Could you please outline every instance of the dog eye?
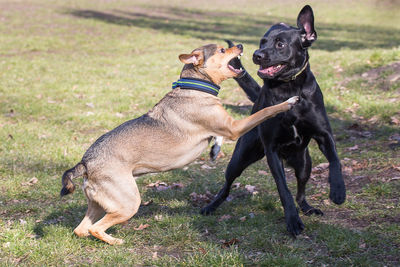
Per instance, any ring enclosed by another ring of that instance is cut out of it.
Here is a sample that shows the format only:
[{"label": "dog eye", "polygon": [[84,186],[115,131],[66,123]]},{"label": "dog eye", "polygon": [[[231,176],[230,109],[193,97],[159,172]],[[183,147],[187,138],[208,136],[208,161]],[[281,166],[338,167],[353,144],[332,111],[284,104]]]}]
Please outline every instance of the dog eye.
[{"label": "dog eye", "polygon": [[279,48],[280,49],[285,47],[285,43],[284,43],[280,41],[279,40],[276,44],[276,48]]},{"label": "dog eye", "polygon": [[223,48],[221,48],[220,51],[221,53],[225,53],[225,49]]}]

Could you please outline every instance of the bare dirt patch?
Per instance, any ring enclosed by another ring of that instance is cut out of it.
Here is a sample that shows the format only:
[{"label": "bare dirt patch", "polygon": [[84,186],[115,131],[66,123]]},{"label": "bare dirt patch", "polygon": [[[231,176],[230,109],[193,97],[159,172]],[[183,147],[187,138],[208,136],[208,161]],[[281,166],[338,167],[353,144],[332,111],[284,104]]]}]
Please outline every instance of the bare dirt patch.
[{"label": "bare dirt patch", "polygon": [[400,82],[400,62],[394,62],[394,63],[376,68],[374,68],[368,71],[361,74],[361,77],[371,84],[376,83],[382,84],[381,85],[380,89],[385,90],[389,90],[391,86],[395,83]]}]

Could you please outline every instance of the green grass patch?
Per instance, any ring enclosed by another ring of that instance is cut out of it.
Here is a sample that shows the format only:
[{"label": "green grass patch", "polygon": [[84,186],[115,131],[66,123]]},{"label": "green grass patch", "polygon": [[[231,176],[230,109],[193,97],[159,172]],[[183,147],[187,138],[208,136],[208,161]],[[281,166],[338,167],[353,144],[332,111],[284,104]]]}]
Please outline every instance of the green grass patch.
[{"label": "green grass patch", "polygon": [[[94,238],[77,238],[72,232],[86,213],[86,199],[80,190],[60,201],[61,174],[79,161],[86,149],[101,135],[125,121],[141,115],[154,106],[178,78],[182,66],[177,56],[207,43],[224,44],[224,38],[244,45],[243,63],[259,83],[252,57],[260,38],[273,23],[282,22],[295,25],[297,14],[305,3],[268,1],[177,1],[160,2],[139,0],[129,1],[33,1],[0,1],[0,195],[0,261],[2,266],[89,266],[370,266],[398,266],[400,262],[399,149],[397,138],[400,105],[398,71],[394,64],[400,61],[400,24],[396,23],[400,8],[398,1],[312,1],[318,39],[310,50],[310,64],[323,92],[326,106],[337,142],[337,149],[343,164],[349,200],[339,207],[328,201],[329,187],[326,174],[314,174],[307,187],[308,201],[325,212],[325,217],[301,217],[306,226],[304,233],[295,240],[287,234],[281,205],[274,182],[264,159],[250,166],[237,180],[242,186],[232,190],[233,200],[224,203],[212,216],[200,216],[199,204],[192,201],[190,194],[216,194],[224,182],[224,172],[234,149],[234,142],[226,142],[222,149],[225,155],[214,164],[208,163],[206,151],[200,161],[187,169],[140,177],[137,181],[144,202],[152,200],[152,204],[145,206],[126,224],[112,227],[108,233],[126,241],[125,245],[112,247]],[[227,111],[237,119],[249,115],[250,108],[242,105],[246,97],[233,80],[222,83],[221,97]],[[146,186],[158,180],[168,183],[183,183],[183,188],[158,191]],[[309,147],[314,166],[327,161],[313,141]],[[293,172],[287,171],[289,187],[295,195],[296,183]],[[245,185],[255,185],[259,194],[248,194]],[[150,224],[145,230],[134,230],[141,224]],[[204,163],[213,169],[201,168]],[[224,215],[230,215],[229,219],[221,220]]]}]

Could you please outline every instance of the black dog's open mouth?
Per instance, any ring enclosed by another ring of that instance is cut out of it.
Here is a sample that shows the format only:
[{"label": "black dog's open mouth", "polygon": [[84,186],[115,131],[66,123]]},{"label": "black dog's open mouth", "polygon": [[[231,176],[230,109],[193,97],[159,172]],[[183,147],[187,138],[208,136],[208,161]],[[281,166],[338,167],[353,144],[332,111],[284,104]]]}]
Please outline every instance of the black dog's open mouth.
[{"label": "black dog's open mouth", "polygon": [[233,72],[237,74],[239,74],[243,72],[243,68],[241,67],[240,58],[243,53],[242,53],[237,57],[235,57],[228,62],[228,68]]},{"label": "black dog's open mouth", "polygon": [[286,67],[286,65],[282,64],[279,64],[275,65],[264,68],[261,65],[259,71],[259,72],[265,75],[272,77],[274,76]]}]

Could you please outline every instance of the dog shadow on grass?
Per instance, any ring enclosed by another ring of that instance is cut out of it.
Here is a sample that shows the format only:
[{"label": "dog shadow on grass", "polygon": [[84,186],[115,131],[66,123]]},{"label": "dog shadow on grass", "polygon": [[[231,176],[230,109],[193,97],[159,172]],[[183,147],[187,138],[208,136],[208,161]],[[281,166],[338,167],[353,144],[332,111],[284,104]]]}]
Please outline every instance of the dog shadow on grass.
[{"label": "dog shadow on grass", "polygon": [[[145,7],[136,8],[132,11],[120,10],[108,10],[102,11],[82,9],[73,9],[61,11],[63,13],[69,14],[78,18],[96,20],[112,24],[124,26],[131,26],[152,29],[179,35],[191,36],[197,38],[207,40],[222,40],[228,38],[238,42],[249,43],[254,45],[258,45],[260,39],[263,35],[267,27],[279,22],[284,22],[294,26],[296,22],[294,18],[283,17],[268,15],[261,17],[253,16],[243,13],[232,13],[226,12],[204,11],[193,9],[188,10],[183,8],[171,8],[159,6],[143,8]],[[313,48],[329,51],[334,51],[346,48],[354,50],[377,48],[389,48],[396,47],[400,40],[400,31],[395,28],[366,25],[360,25],[329,23],[320,23],[317,19],[316,24],[319,39]]]}]

